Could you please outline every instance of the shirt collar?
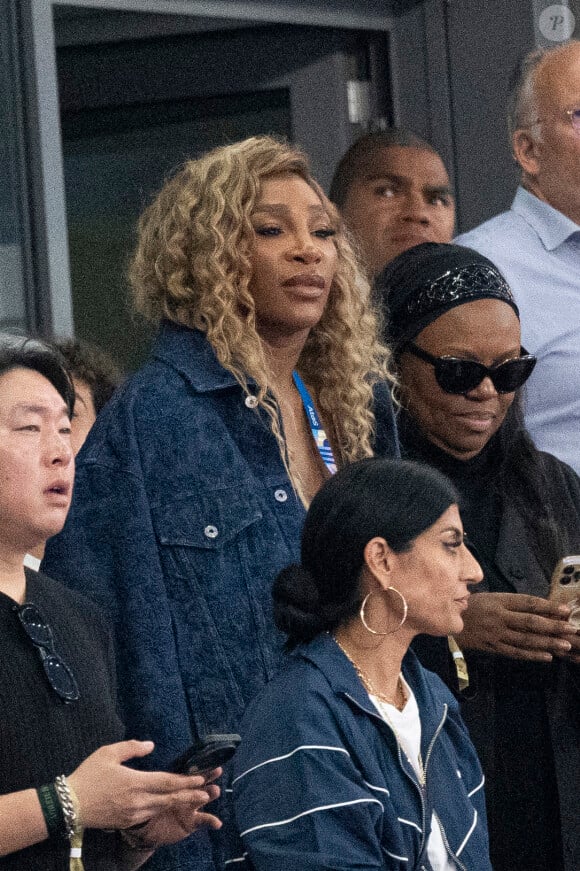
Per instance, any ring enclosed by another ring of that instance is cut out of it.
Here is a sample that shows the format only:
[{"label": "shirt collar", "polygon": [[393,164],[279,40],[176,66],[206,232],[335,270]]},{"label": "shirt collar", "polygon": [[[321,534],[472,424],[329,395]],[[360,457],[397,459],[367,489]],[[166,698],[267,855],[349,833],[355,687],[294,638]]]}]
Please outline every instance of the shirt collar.
[{"label": "shirt collar", "polygon": [[536,232],[547,250],[553,250],[569,239],[574,234],[580,234],[580,226],[550,205],[520,186],[517,191],[511,208],[527,222]]},{"label": "shirt collar", "polygon": [[237,384],[235,376],[220,364],[213,348],[203,332],[168,320],[162,320],[152,350],[152,357],[162,361],[173,368],[192,385],[195,390],[201,393],[227,389]]}]

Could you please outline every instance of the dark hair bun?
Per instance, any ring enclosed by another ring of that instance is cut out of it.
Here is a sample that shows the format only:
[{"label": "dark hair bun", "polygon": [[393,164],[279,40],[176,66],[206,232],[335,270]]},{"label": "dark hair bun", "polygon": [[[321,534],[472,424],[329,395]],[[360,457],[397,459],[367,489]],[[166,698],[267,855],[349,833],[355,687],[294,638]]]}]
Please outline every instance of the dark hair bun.
[{"label": "dark hair bun", "polygon": [[292,565],[279,574],[273,586],[274,616],[277,627],[288,636],[287,648],[306,642],[325,631],[332,632],[356,615],[362,602],[361,577],[366,544],[375,537],[384,538],[396,554],[408,549],[415,538],[434,523],[450,505],[458,502],[458,495],[450,481],[434,469],[406,461],[381,458],[368,458],[347,465],[324,483],[312,501],[305,520],[301,544],[300,565]]},{"label": "dark hair bun", "polygon": [[319,595],[314,578],[311,573],[298,564],[293,564],[281,571],[275,580],[273,588],[274,612],[275,625],[288,636],[289,646],[294,646],[298,643],[310,641],[317,635],[326,628],[324,619],[319,604]]}]

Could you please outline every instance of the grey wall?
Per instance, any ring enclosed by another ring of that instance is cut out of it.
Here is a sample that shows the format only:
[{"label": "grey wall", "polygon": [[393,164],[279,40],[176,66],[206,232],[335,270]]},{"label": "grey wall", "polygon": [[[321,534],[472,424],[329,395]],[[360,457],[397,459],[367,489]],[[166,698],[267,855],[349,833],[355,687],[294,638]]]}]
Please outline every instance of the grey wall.
[{"label": "grey wall", "polygon": [[16,46],[14,40],[14,7],[10,0],[0,0],[0,329],[25,329],[27,325],[26,296],[24,288],[24,263],[26,252],[21,196],[23,185],[23,168],[20,149],[20,108]]},{"label": "grey wall", "polygon": [[477,0],[462,0],[448,6],[447,19],[451,110],[456,183],[459,191],[458,222],[461,230],[469,229],[483,220],[509,207],[516,187],[519,173],[512,158],[507,134],[505,105],[510,77],[519,57],[534,46],[534,20],[529,0],[494,0],[488,3]]}]

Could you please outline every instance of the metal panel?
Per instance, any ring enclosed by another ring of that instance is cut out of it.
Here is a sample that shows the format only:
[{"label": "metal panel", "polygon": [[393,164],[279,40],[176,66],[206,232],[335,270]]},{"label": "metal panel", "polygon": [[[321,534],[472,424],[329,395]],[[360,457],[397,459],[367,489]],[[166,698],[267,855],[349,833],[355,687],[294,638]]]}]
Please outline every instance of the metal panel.
[{"label": "metal panel", "polygon": [[449,6],[448,15],[450,58],[450,77],[457,176],[457,183],[460,193],[458,220],[459,231],[464,231],[509,207],[517,185],[518,174],[509,146],[506,119],[506,103],[509,80],[519,57],[534,47],[533,12],[530,0],[496,0],[492,3],[482,3],[478,0],[462,0]]},{"label": "metal panel", "polygon": [[432,144],[440,153],[456,190],[457,199],[461,199],[461,192],[456,185],[454,135],[450,94],[449,61],[446,14],[447,10],[447,0],[427,0],[422,4],[414,6],[397,20],[391,36],[392,52],[393,97],[395,112],[395,124],[409,128]]},{"label": "metal panel", "polygon": [[23,203],[23,164],[21,146],[22,124],[18,85],[18,50],[14,22],[15,8],[13,0],[0,0],[0,329],[25,329],[28,325],[28,295],[25,280],[25,259],[27,236],[22,207]]},{"label": "metal panel", "polygon": [[259,22],[282,23],[362,29],[385,29],[392,25],[392,14],[399,4],[394,0],[326,0],[253,0],[73,0],[52,0],[55,6],[70,6],[79,8],[135,12],[212,17]]},{"label": "metal panel", "polygon": [[61,335],[72,335],[73,330],[63,169],[60,130],[60,119],[52,9],[48,0],[31,0],[22,4],[25,44],[28,54],[26,67],[28,74],[31,167],[30,165],[31,190],[36,228],[38,268],[37,294],[39,329],[44,332],[56,331]]}]

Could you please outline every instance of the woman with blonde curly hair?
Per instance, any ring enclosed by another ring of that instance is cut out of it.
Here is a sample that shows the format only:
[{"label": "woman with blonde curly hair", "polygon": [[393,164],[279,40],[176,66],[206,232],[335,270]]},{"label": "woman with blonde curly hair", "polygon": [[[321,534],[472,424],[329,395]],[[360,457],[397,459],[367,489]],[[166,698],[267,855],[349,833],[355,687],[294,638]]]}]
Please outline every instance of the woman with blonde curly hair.
[{"label": "woman with blonde curly hair", "polygon": [[[79,457],[73,504],[65,530],[49,547],[46,563],[54,576],[74,585],[80,564],[86,589],[108,612],[115,628],[124,716],[132,734],[155,740],[154,765],[163,766],[201,735],[234,731],[249,699],[273,674],[282,644],[271,615],[271,586],[277,571],[297,557],[305,507],[335,468],[373,453],[397,452],[387,384],[388,351],[379,343],[369,292],[335,210],[311,176],[304,154],[269,137],[257,137],[215,150],[187,164],[167,183],[142,217],[131,273],[136,308],[161,326],[150,360],[119,392],[99,418]],[[162,869],[211,869],[239,857],[228,839],[228,790],[219,813],[225,823],[220,837],[200,835],[152,860]]]}]

